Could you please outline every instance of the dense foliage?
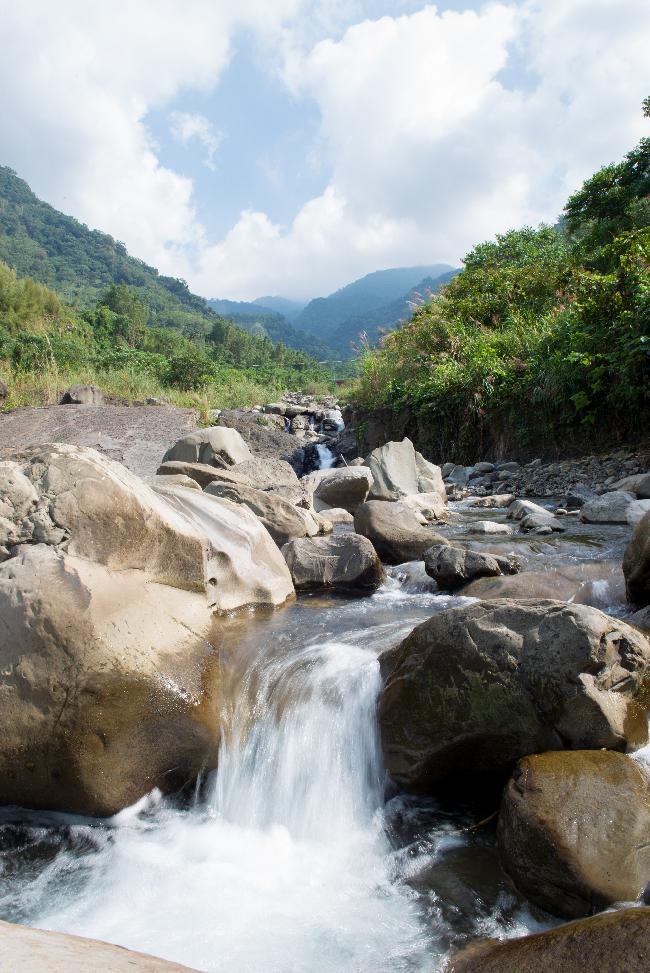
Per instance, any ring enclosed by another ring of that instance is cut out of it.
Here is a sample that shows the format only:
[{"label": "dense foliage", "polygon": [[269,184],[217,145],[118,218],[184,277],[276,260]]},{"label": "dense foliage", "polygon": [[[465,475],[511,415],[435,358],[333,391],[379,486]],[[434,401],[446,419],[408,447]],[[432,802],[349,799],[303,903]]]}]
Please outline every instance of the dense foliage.
[{"label": "dense foliage", "polygon": [[542,449],[566,446],[568,440],[587,446],[646,437],[650,415],[650,139],[644,139],[621,163],[604,167],[570,198],[559,226],[512,231],[478,246],[465,258],[464,269],[429,303],[417,310],[408,326],[385,337],[380,349],[366,352],[356,396],[363,408],[407,409],[420,423],[430,424],[442,455],[471,458],[502,441],[512,447]]}]

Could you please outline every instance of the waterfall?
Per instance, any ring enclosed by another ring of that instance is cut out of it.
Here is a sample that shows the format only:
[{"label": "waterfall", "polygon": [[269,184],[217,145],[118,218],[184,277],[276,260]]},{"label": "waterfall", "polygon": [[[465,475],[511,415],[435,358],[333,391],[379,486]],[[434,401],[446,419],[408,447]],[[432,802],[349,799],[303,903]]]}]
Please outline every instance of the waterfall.
[{"label": "waterfall", "polygon": [[330,448],[323,444],[317,444],[316,448],[318,457],[319,464],[318,469],[328,469],[334,467],[337,459]]}]

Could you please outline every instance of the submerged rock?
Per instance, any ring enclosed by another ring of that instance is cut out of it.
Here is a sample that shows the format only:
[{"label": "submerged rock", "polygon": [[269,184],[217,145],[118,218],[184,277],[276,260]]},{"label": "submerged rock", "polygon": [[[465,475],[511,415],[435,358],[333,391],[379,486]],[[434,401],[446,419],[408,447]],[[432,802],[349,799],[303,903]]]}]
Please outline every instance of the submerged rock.
[{"label": "submerged rock", "polygon": [[372,544],[368,539],[357,534],[346,533],[324,538],[306,538],[291,541],[282,548],[282,552],[289,566],[296,589],[303,590],[319,588],[376,589],[384,579],[384,571]]},{"label": "submerged rock", "polygon": [[24,973],[99,973],[197,973],[188,967],[97,940],[26,927],[0,921],[0,952],[6,970]]},{"label": "submerged rock", "polygon": [[445,538],[437,534],[429,528],[422,526],[413,510],[404,504],[376,500],[365,502],[358,507],[354,515],[354,530],[370,540],[382,560],[386,563],[393,565],[420,559],[432,545],[448,544]]},{"label": "submerged rock", "polygon": [[650,512],[647,512],[636,527],[628,544],[623,561],[623,570],[625,577],[627,594],[630,601],[638,606],[643,607],[650,604]]},{"label": "submerged rock", "polygon": [[379,719],[387,769],[396,782],[407,789],[432,793],[456,778],[460,784],[476,783],[482,777],[503,780],[518,758],[536,752],[555,749],[617,749],[643,744],[648,738],[642,695],[650,664],[650,643],[639,631],[592,608],[549,601],[499,601],[477,603],[441,612],[419,626],[397,647],[385,653],[380,662],[386,680],[379,704]]},{"label": "submerged rock", "polygon": [[527,757],[519,762],[504,792],[498,827],[499,843],[504,866],[521,892],[545,910],[562,917],[575,918],[592,914],[617,902],[638,900],[650,879],[650,792],[648,779],[636,762],[625,755],[606,751],[547,752]]},{"label": "submerged rock", "polygon": [[650,908],[631,908],[583,919],[562,925],[552,930],[523,937],[498,941],[488,940],[472,945],[453,956],[445,969],[445,973],[559,973],[637,973],[650,967]]},{"label": "submerged rock", "polygon": [[435,580],[441,590],[452,591],[477,578],[515,574],[519,569],[516,560],[511,557],[487,554],[467,549],[442,545],[430,548],[423,556],[426,573]]}]

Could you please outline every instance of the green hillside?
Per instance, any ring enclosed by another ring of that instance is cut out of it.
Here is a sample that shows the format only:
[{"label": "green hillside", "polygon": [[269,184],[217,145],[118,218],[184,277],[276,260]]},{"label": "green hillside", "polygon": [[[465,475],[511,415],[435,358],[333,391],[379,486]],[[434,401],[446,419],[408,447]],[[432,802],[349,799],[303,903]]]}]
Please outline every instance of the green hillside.
[{"label": "green hillside", "polygon": [[303,351],[321,360],[326,360],[336,356],[331,347],[314,335],[295,329],[283,315],[255,302],[240,302],[218,299],[209,299],[208,304],[215,312],[249,333],[268,338],[275,343],[281,343],[292,349]]},{"label": "green hillside", "polygon": [[[569,199],[559,225],[514,230],[475,247],[464,260],[464,269],[430,302],[417,310],[410,324],[384,338],[380,348],[366,353],[356,397],[359,406],[409,415],[434,455],[470,462],[492,450],[529,452],[566,451],[572,444],[590,450],[618,442],[647,440],[650,423],[650,138],[646,138],[619,163],[605,166]],[[645,114],[650,116],[650,99],[645,104]]]}]

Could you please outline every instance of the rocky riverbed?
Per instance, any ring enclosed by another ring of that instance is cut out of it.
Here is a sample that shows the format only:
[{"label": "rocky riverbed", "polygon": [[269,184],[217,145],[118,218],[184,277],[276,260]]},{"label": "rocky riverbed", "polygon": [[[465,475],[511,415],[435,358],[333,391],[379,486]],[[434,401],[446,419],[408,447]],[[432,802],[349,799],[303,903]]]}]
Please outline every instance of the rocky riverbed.
[{"label": "rocky riverbed", "polygon": [[[18,968],[59,970],[72,961],[121,971],[124,956],[93,942],[29,932],[23,925],[98,938],[204,971],[468,970],[575,969],[585,955],[594,973],[649,965],[650,921],[642,903],[650,877],[647,688],[650,671],[650,513],[646,513],[648,466],[643,450],[561,464],[477,463],[474,467],[438,466],[406,440],[386,443],[365,457],[343,456],[345,409],[295,393],[265,409],[222,413],[203,430],[162,406],[141,407],[125,417],[118,406],[72,405],[0,417],[0,619],[2,623],[0,799],[0,947]],[[177,969],[154,961],[128,954],[129,968]],[[49,430],[52,442],[33,442]]]}]

